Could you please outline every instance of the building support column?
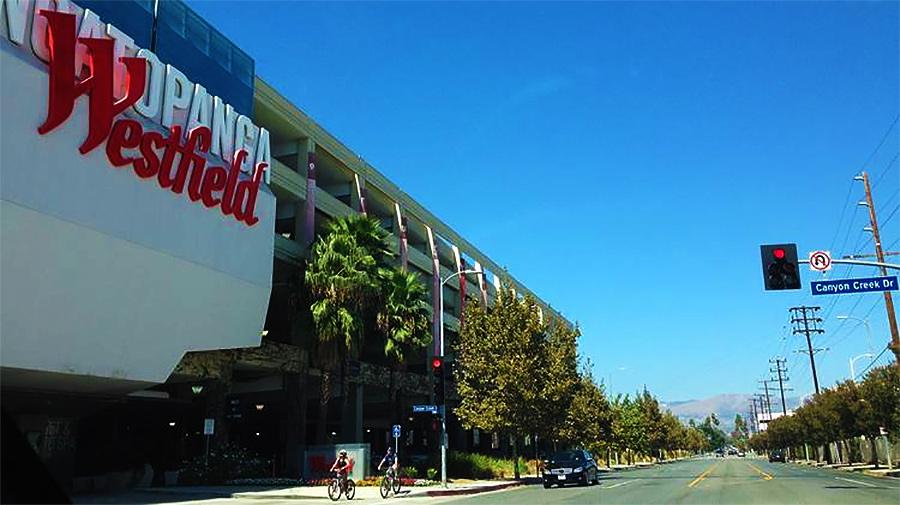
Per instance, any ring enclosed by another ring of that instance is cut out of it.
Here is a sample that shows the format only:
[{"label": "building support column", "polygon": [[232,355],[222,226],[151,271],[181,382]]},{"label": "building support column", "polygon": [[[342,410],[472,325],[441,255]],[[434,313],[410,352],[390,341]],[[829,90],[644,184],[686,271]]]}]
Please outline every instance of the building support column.
[{"label": "building support column", "polygon": [[307,374],[305,370],[301,373],[285,373],[283,377],[285,388],[286,414],[286,442],[284,460],[284,470],[288,478],[296,478],[301,475],[303,468],[303,459],[306,446],[307,434]]},{"label": "building support column", "polygon": [[395,213],[397,226],[397,230],[399,230],[399,251],[401,268],[404,272],[408,271],[408,238],[407,219],[402,215],[400,205],[395,202]]},{"label": "building support column", "polygon": [[488,303],[487,283],[486,282],[484,270],[481,264],[476,260],[474,264],[474,269],[480,272],[477,276],[480,293],[482,302],[484,307],[487,307]]},{"label": "building support column", "polygon": [[427,225],[425,226],[430,248],[432,259],[433,282],[432,295],[433,308],[432,315],[433,339],[434,356],[441,356],[441,330],[440,323],[441,319],[440,315],[443,308],[441,305],[441,291],[442,287],[441,283],[440,266],[437,245],[432,229]]},{"label": "building support column", "polygon": [[315,145],[313,141],[309,138],[301,140],[301,149],[298,156],[302,157],[303,152],[307,152],[307,183],[305,209],[305,215],[303,239],[303,245],[308,249],[315,239],[316,177],[316,162]]},{"label": "building support column", "polygon": [[351,194],[351,203],[353,209],[364,216],[367,216],[367,209],[366,194],[365,179],[355,172],[354,175],[353,191]]}]

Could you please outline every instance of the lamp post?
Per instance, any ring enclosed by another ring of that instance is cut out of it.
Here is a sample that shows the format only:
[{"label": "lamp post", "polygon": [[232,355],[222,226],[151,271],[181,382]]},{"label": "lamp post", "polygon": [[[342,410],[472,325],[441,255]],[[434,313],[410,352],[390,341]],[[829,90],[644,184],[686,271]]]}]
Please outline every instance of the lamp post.
[{"label": "lamp post", "polygon": [[855,382],[855,377],[854,364],[857,360],[861,358],[866,357],[874,358],[876,356],[872,353],[864,353],[855,357],[854,357],[849,360],[850,370],[850,380]]},{"label": "lamp post", "polygon": [[869,322],[865,319],[852,316],[848,315],[840,315],[835,317],[839,320],[849,320],[847,319],[858,321],[864,324],[866,328],[867,332],[867,341],[868,351],[871,352],[873,351],[872,342],[872,337],[871,328]]},{"label": "lamp post", "polygon": [[[470,273],[483,274],[478,270],[462,270],[451,274],[441,281],[438,295],[439,297],[439,324],[440,354],[442,359],[445,354],[444,323],[444,307],[443,288],[446,283],[455,277]],[[447,460],[448,440],[446,428],[446,395],[445,398],[445,404],[440,407],[441,419],[441,479],[443,487],[447,488]],[[445,369],[440,373],[446,373]]]}]

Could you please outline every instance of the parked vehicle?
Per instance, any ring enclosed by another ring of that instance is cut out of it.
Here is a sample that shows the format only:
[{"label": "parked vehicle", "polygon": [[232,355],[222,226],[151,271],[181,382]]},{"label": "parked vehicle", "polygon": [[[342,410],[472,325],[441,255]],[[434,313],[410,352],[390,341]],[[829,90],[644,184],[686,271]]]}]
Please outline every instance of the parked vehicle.
[{"label": "parked vehicle", "polygon": [[786,460],[783,451],[777,449],[769,452],[768,461],[771,462],[780,462],[784,463]]},{"label": "parked vehicle", "polygon": [[556,453],[548,460],[544,460],[543,479],[544,488],[549,488],[555,484],[561,487],[567,484],[576,484],[584,486],[591,484],[597,484],[599,471],[597,463],[589,451],[579,450],[570,450]]}]

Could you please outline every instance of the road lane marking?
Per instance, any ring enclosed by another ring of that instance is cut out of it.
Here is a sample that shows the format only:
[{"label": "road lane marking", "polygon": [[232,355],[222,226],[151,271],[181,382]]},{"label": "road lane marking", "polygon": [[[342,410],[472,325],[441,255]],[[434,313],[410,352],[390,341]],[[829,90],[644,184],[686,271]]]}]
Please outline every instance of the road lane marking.
[{"label": "road lane marking", "polygon": [[712,471],[716,466],[718,464],[715,464],[702,473],[687,486],[689,487],[693,487],[704,480]]},{"label": "road lane marking", "polygon": [[755,471],[761,475],[762,475],[764,480],[770,480],[774,479],[774,477],[758,468],[754,465],[748,462],[747,463],[748,467],[749,466]]},{"label": "road lane marking", "polygon": [[842,480],[844,481],[862,485],[875,488],[880,486],[878,486],[865,482],[839,477],[835,477],[835,479]]},{"label": "road lane marking", "polygon": [[636,481],[634,480],[628,480],[630,481],[626,481],[609,486],[605,487],[605,489],[610,489],[618,487],[623,486],[630,483]]}]

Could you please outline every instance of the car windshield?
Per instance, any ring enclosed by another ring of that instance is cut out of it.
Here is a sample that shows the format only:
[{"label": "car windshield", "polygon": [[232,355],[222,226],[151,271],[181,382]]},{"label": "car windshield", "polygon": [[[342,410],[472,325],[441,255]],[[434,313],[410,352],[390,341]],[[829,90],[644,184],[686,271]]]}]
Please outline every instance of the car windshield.
[{"label": "car windshield", "polygon": [[575,451],[564,451],[555,454],[551,459],[554,461],[575,461],[577,462],[583,459],[582,453]]}]

